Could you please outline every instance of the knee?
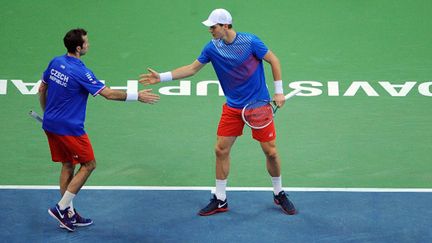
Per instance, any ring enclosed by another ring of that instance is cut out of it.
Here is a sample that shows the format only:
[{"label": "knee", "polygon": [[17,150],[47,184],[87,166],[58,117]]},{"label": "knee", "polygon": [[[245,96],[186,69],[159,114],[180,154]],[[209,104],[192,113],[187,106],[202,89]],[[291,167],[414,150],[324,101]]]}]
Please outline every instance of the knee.
[{"label": "knee", "polygon": [[62,169],[67,172],[73,174],[75,169],[75,165],[74,165],[71,163],[64,163],[62,164],[63,168]]},{"label": "knee", "polygon": [[278,154],[276,149],[269,149],[271,150],[264,151],[264,153],[266,157],[269,161],[276,161],[277,157],[278,159]]},{"label": "knee", "polygon": [[96,169],[96,161],[94,160],[89,163],[90,168],[88,168],[92,171]]},{"label": "knee", "polygon": [[216,145],[215,148],[215,153],[217,157],[224,157],[229,155],[229,149],[227,148],[221,147],[223,146]]},{"label": "knee", "polygon": [[96,169],[96,161],[94,160],[91,161],[86,163],[81,164],[81,167],[91,173],[92,171]]}]

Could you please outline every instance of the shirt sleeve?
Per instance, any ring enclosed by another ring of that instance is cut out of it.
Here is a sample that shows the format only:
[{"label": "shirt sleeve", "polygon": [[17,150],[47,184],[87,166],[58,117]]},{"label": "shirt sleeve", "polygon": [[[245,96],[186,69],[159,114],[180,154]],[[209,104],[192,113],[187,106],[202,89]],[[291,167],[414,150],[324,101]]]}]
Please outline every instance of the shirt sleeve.
[{"label": "shirt sleeve", "polygon": [[91,70],[87,69],[86,72],[82,73],[78,79],[78,82],[93,96],[94,96],[98,95],[100,91],[102,91],[105,87],[105,86],[101,81],[97,79],[93,72]]},{"label": "shirt sleeve", "polygon": [[44,72],[43,73],[41,79],[43,83],[48,84],[50,74],[51,70],[51,62],[52,64],[53,60],[51,60],[48,66]]},{"label": "shirt sleeve", "polygon": [[49,71],[47,68],[43,73],[41,79],[42,82],[46,84],[48,84],[49,72]]},{"label": "shirt sleeve", "polygon": [[206,64],[210,62],[209,49],[209,45],[206,45],[203,49],[200,55],[197,59],[201,64]]},{"label": "shirt sleeve", "polygon": [[256,57],[260,59],[264,59],[262,58],[267,54],[268,50],[267,46],[256,36],[254,36],[254,38],[252,40],[252,46],[253,52]]}]

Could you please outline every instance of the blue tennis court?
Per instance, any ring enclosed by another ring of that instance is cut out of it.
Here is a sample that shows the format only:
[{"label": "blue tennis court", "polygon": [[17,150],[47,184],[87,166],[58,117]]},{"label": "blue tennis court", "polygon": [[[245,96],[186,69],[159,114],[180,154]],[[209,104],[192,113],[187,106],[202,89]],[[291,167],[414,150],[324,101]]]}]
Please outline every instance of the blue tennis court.
[{"label": "blue tennis court", "polygon": [[198,216],[197,211],[206,203],[206,198],[210,198],[210,191],[138,190],[82,190],[74,203],[83,216],[91,217],[94,221],[94,225],[78,229],[71,234],[55,226],[58,223],[47,214],[47,205],[52,205],[58,196],[58,190],[27,190],[5,189],[0,191],[0,203],[2,220],[0,224],[0,233],[3,242],[147,242],[429,242],[432,237],[432,210],[430,206],[432,192],[291,192],[290,196],[298,206],[299,214],[292,216],[285,215],[273,204],[271,191],[228,191],[230,212],[207,217]]}]

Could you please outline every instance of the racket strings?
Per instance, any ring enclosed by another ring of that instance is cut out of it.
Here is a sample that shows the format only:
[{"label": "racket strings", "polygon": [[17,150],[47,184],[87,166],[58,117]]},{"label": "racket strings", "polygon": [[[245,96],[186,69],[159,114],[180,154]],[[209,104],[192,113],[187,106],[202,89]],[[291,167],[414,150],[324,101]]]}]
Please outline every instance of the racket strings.
[{"label": "racket strings", "polygon": [[273,108],[269,103],[265,102],[256,102],[258,103],[251,104],[247,106],[244,112],[244,118],[249,125],[253,127],[262,127],[268,125],[273,119]]}]

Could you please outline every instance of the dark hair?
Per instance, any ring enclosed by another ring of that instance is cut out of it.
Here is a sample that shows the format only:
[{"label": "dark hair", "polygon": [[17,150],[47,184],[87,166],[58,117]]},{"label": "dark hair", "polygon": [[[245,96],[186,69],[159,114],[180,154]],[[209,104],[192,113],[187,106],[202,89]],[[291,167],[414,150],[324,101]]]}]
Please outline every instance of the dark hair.
[{"label": "dark hair", "polygon": [[65,47],[66,47],[69,53],[75,53],[78,46],[83,47],[84,41],[83,36],[85,36],[87,35],[87,31],[81,28],[76,28],[78,29],[73,29],[66,33],[66,34],[63,39]]},{"label": "dark hair", "polygon": [[[231,29],[232,28],[232,24],[228,24],[228,29]],[[217,25],[223,26],[225,24],[220,24],[220,23]]]}]

